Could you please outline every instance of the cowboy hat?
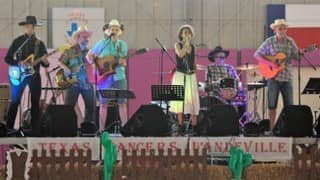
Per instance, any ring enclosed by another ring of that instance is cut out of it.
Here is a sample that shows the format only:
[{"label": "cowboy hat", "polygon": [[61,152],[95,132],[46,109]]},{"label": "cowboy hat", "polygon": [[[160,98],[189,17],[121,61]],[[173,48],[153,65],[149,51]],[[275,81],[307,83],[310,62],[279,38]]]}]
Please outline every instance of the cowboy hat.
[{"label": "cowboy hat", "polygon": [[104,25],[103,28],[105,34],[109,36],[110,36],[110,28],[113,26],[119,27],[120,29],[120,34],[118,35],[121,35],[124,30],[124,25],[119,23],[119,21],[115,19],[112,19],[109,23]]},{"label": "cowboy hat", "polygon": [[77,30],[77,31],[74,32],[72,36],[74,38],[78,38],[80,34],[88,34],[86,35],[91,36],[93,32],[88,30],[88,27],[85,25],[80,25]]},{"label": "cowboy hat", "polygon": [[41,26],[44,24],[37,22],[37,20],[35,16],[26,16],[26,17],[25,21],[19,22],[18,25],[21,26],[29,24],[31,24],[35,26]]},{"label": "cowboy hat", "polygon": [[190,30],[192,37],[192,39],[195,35],[195,32],[193,27],[192,26],[188,24],[183,24],[185,25],[180,26],[178,30],[178,36],[179,40],[182,40],[181,33],[182,35],[182,30],[187,28],[188,29]]},{"label": "cowboy hat", "polygon": [[229,52],[228,50],[224,50],[221,46],[216,46],[214,50],[210,51],[208,55],[208,59],[213,62],[216,60],[214,59],[216,54],[222,52],[226,55],[224,56],[227,57],[229,56]]},{"label": "cowboy hat", "polygon": [[283,25],[287,27],[288,25],[288,23],[284,20],[286,19],[275,19],[273,23],[271,25],[270,23],[270,28],[273,30],[277,27],[281,25]]}]

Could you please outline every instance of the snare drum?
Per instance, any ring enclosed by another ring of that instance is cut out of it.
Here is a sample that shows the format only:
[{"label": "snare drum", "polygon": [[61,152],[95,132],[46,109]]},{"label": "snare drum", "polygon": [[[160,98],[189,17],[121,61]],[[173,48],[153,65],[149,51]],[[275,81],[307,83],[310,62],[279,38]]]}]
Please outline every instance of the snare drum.
[{"label": "snare drum", "polygon": [[237,94],[237,90],[238,84],[236,79],[230,78],[225,78],[221,80],[220,81],[220,95],[224,98],[228,100],[232,100]]}]

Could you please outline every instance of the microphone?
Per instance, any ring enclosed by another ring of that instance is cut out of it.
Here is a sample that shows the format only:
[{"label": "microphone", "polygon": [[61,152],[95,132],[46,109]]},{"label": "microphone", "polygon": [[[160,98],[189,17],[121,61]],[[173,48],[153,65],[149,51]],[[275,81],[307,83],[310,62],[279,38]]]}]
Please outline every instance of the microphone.
[{"label": "microphone", "polygon": [[135,55],[136,53],[136,55],[145,53],[149,51],[149,48],[143,48],[136,50]]}]

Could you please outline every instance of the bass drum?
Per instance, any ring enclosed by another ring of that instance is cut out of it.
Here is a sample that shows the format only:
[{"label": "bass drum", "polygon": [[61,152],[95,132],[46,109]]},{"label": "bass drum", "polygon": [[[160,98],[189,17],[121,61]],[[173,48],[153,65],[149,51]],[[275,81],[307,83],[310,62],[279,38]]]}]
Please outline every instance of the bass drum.
[{"label": "bass drum", "polygon": [[214,106],[215,105],[219,105],[228,104],[223,98],[215,96],[200,96],[200,110],[208,110]]}]

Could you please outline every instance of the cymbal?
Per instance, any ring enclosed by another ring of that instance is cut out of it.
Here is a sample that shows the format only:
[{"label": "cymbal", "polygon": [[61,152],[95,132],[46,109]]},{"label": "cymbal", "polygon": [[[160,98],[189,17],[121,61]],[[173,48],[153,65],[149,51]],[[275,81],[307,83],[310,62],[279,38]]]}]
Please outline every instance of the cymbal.
[{"label": "cymbal", "polygon": [[238,70],[244,71],[256,69],[257,67],[257,65],[249,64],[244,64],[246,65],[241,65],[236,68]]},{"label": "cymbal", "polygon": [[198,89],[201,91],[205,91],[206,83],[207,82],[200,82],[199,80],[198,85]]}]

